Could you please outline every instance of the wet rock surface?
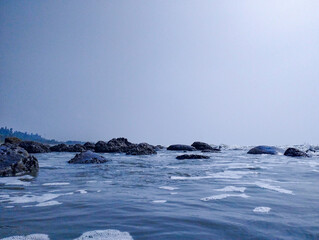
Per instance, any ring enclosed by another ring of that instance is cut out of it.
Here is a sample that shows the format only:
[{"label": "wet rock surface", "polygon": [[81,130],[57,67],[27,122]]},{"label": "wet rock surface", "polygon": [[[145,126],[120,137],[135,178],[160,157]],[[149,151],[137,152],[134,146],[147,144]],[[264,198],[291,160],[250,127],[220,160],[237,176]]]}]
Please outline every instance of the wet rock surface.
[{"label": "wet rock surface", "polygon": [[49,146],[38,142],[30,141],[23,141],[19,143],[19,147],[21,147],[25,149],[28,153],[45,153],[50,152],[50,148]]},{"label": "wet rock surface", "polygon": [[284,155],[286,156],[295,157],[308,157],[310,156],[306,153],[302,151],[295,148],[289,148],[285,151]]},{"label": "wet rock surface", "polygon": [[126,154],[129,155],[146,155],[157,154],[157,153],[155,149],[157,148],[151,145],[146,143],[139,143],[141,144],[136,144],[132,145],[126,150]]},{"label": "wet rock surface", "polygon": [[167,150],[174,151],[196,151],[196,148],[192,146],[179,144],[173,144],[175,145],[170,145],[167,149]]},{"label": "wet rock surface", "polygon": [[38,161],[34,156],[30,155],[29,154],[26,150],[16,145],[8,144],[4,144],[0,146],[0,176],[4,177],[5,176],[11,176],[22,175],[24,174],[37,172],[39,168]]},{"label": "wet rock surface", "polygon": [[73,158],[67,163],[76,164],[97,164],[104,163],[108,161],[105,157],[91,151],[85,151],[87,152],[82,152],[78,154],[76,154],[74,158]]},{"label": "wet rock surface", "polygon": [[283,150],[279,148],[272,146],[258,146],[256,147],[255,147],[251,149],[246,153],[251,154],[267,154],[274,155],[283,154]]},{"label": "wet rock surface", "polygon": [[198,142],[194,142],[191,146],[195,148],[196,148],[196,150],[208,152],[216,152],[214,151],[218,152],[221,151],[220,148],[216,147],[212,147],[212,146],[206,143],[197,141]]},{"label": "wet rock surface", "polygon": [[179,160],[192,159],[208,159],[211,157],[203,155],[189,154],[185,154],[183,155],[178,156],[175,158]]}]

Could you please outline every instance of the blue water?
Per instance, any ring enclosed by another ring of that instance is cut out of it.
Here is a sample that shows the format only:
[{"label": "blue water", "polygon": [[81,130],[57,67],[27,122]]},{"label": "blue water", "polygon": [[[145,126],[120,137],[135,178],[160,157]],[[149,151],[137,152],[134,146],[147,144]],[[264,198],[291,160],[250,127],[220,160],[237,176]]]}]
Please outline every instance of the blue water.
[{"label": "blue water", "polygon": [[40,170],[37,176],[18,178],[0,178],[0,238],[33,234],[46,234],[50,240],[74,239],[89,231],[115,229],[129,234],[134,240],[143,239],[232,239],[319,239],[319,157],[305,158],[294,158],[283,156],[257,155],[247,155],[247,149],[240,150],[225,150],[220,153],[208,153],[212,159],[190,160],[175,160],[180,153],[163,150],[154,156],[127,156],[123,154],[101,154],[112,161],[98,165],[74,165],[66,163],[75,155],[71,153],[57,153],[35,154],[39,161]]}]

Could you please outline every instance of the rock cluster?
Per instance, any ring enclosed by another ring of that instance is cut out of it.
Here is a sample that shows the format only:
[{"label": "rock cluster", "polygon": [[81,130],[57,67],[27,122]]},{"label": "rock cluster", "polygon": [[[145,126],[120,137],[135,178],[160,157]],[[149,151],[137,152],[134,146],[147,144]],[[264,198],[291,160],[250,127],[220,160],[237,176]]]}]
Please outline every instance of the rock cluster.
[{"label": "rock cluster", "polygon": [[5,176],[12,176],[21,175],[29,173],[37,172],[39,168],[38,161],[34,156],[29,155],[27,151],[20,147],[16,145],[10,144],[4,144],[0,146],[0,176],[4,177]]}]

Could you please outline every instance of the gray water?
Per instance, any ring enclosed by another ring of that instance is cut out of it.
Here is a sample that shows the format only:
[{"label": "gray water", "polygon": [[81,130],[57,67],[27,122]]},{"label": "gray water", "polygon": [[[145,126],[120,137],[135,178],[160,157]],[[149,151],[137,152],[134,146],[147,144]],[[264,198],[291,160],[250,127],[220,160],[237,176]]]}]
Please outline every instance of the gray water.
[{"label": "gray water", "polygon": [[35,154],[40,163],[40,172],[35,176],[28,176],[9,178],[0,178],[0,238],[33,234],[44,234],[51,240],[74,239],[89,231],[104,230],[100,235],[105,237],[95,239],[110,239],[110,229],[118,230],[116,239],[125,239],[129,236],[136,240],[141,239],[255,239],[319,239],[319,157],[305,158],[294,158],[283,156],[257,155],[247,155],[247,149],[225,150],[220,153],[207,153],[212,159],[192,160],[175,160],[180,153],[163,150],[156,155],[148,156],[127,156],[123,154],[101,154],[111,161],[104,164],[94,165],[74,165],[66,163],[75,155],[71,153],[57,153]]}]

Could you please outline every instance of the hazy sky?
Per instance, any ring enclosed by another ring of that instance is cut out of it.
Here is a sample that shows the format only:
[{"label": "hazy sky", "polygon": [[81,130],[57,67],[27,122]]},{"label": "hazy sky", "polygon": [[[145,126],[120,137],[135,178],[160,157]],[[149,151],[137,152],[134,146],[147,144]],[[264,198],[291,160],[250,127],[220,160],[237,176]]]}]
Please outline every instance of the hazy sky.
[{"label": "hazy sky", "polygon": [[188,143],[198,140],[216,144],[222,143],[235,144],[272,144],[319,143],[319,1],[294,0],[210,1],[165,0],[157,1],[78,1],[23,1],[1,0],[0,5],[0,126],[7,126],[19,130],[38,133],[46,137],[61,140],[103,140],[123,136],[134,142],[144,141],[155,144]]}]

